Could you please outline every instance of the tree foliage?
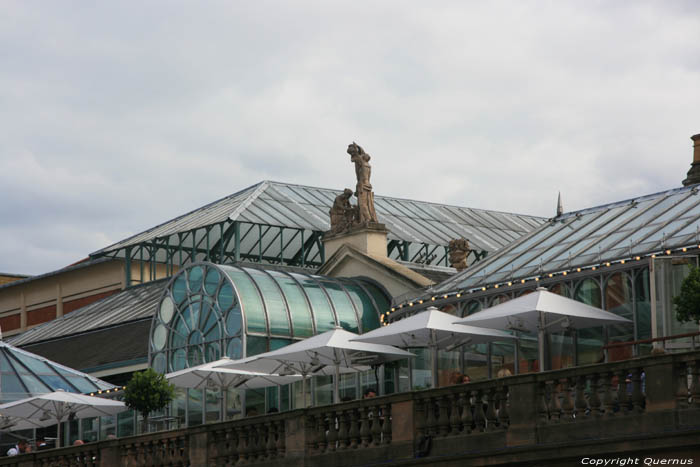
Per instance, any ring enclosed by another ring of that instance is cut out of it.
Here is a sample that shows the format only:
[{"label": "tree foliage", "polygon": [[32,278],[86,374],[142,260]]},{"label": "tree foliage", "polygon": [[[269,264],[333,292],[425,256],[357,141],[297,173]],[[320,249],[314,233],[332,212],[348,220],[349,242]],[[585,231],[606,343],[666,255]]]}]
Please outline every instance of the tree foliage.
[{"label": "tree foliage", "polygon": [[682,323],[690,321],[694,321],[700,325],[700,268],[693,268],[687,277],[682,281],[680,294],[672,299],[676,307],[677,319]]},{"label": "tree foliage", "polygon": [[124,394],[124,402],[130,408],[137,411],[143,415],[144,419],[147,419],[149,413],[155,411],[165,408],[173,399],[175,395],[175,387],[167,381],[163,375],[155,371],[149,367],[147,370],[135,373],[127,385]]}]

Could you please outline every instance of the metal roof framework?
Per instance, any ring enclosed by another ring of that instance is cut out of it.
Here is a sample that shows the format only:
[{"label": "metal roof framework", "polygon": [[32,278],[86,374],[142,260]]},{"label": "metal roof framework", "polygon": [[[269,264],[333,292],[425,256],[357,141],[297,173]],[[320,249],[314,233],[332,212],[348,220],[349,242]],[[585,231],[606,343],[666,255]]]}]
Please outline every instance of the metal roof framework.
[{"label": "metal roof framework", "polygon": [[432,288],[428,296],[455,293],[533,279],[538,280],[602,265],[609,266],[614,263],[640,259],[644,257],[697,247],[700,243],[700,199],[697,186],[689,186],[601,206],[564,214],[555,218],[497,253]]},{"label": "metal roof framework", "polygon": [[[316,268],[325,261],[321,237],[329,228],[329,211],[339,190],[264,181],[93,253],[92,257],[120,257],[126,259],[128,280],[134,275],[131,268],[137,268],[142,281],[156,278],[156,263],[165,264],[167,274],[171,276],[178,267],[200,261],[209,261],[221,264],[243,261]],[[388,255],[393,259],[425,264],[448,265],[448,242],[455,238],[469,238],[473,250],[472,261],[476,261],[514,241],[546,221],[538,217],[466,208],[380,196],[375,196],[375,205],[379,220],[388,227]]]}]

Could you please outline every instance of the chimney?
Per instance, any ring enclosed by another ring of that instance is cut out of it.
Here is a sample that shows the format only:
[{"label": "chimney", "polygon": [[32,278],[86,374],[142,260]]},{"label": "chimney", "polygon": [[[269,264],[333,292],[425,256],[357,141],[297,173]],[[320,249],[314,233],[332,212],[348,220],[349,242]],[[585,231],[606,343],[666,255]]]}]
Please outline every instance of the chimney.
[{"label": "chimney", "polygon": [[687,172],[687,178],[682,182],[684,186],[700,183],[700,134],[690,136],[694,146],[693,161],[691,165],[691,169]]}]

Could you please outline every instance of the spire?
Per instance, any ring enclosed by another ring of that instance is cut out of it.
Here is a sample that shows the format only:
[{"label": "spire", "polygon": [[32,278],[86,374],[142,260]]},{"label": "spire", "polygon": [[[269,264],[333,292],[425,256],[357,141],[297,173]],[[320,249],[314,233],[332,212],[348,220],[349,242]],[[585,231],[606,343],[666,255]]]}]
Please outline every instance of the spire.
[{"label": "spire", "polygon": [[562,215],[564,212],[561,196],[561,192],[559,192],[558,197],[557,204],[556,215],[557,217]]}]

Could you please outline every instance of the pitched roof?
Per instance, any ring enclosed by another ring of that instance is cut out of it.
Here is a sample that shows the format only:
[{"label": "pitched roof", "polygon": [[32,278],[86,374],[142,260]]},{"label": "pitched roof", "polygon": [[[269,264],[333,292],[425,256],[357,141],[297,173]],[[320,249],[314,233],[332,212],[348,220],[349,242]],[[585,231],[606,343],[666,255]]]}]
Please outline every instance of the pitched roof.
[{"label": "pitched roof", "polygon": [[625,259],[634,258],[700,244],[700,198],[697,185],[671,190],[564,214],[553,219],[501,250],[441,283],[432,289],[432,293],[442,293],[467,289],[584,267]]},{"label": "pitched roof", "polygon": [[[329,210],[341,190],[313,187],[270,181],[264,181],[97,251],[91,255],[101,255],[143,242],[168,238],[179,233],[229,220],[314,231],[327,231],[329,227]],[[475,249],[492,252],[501,248],[542,224],[546,220],[539,217],[468,208],[382,196],[375,196],[375,206],[379,221],[385,224],[389,230],[389,239],[440,245],[447,245],[450,239],[461,237],[468,238]],[[218,235],[217,229],[213,229],[211,235]]]},{"label": "pitched roof", "polygon": [[8,339],[11,344],[19,346],[50,340],[70,335],[74,335],[138,320],[149,319],[153,316],[157,302],[160,297],[168,279],[162,279],[132,287],[81,308],[73,312],[35,327],[21,334]]}]

